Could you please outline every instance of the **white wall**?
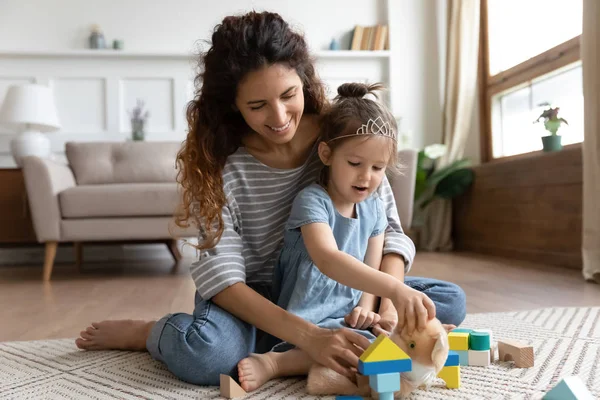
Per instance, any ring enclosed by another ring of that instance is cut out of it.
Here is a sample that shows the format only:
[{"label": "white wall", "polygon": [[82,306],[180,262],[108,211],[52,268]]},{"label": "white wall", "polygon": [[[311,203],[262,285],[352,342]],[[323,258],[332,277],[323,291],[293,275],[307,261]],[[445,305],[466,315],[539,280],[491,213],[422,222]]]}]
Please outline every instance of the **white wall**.
[{"label": "white wall", "polygon": [[0,49],[28,49],[61,50],[66,48],[75,49],[86,47],[89,28],[92,24],[99,24],[110,43],[115,38],[124,39],[126,49],[144,51],[186,52],[194,48],[196,41],[209,38],[213,28],[227,15],[243,13],[252,9],[276,11],[306,33],[307,39],[314,50],[328,48],[332,36],[338,36],[350,31],[358,23],[367,24],[385,20],[385,2],[376,0],[329,0],[325,1],[311,0],[298,1],[290,0],[258,0],[254,1],[234,0],[209,1],[205,0],[163,0],[159,1],[137,0],[0,0]]},{"label": "white wall", "polygon": [[[134,107],[137,96],[144,99],[151,113],[148,140],[183,140],[185,133],[184,105],[190,99],[194,67],[185,55],[207,48],[212,30],[225,16],[255,10],[273,10],[283,15],[295,29],[305,33],[312,51],[327,50],[332,37],[340,39],[342,46],[348,48],[354,24],[371,25],[387,22],[387,2],[380,0],[329,1],[323,6],[313,0],[303,3],[288,1],[263,0],[254,2],[228,1],[208,5],[203,1],[179,0],[171,4],[154,2],[152,7],[143,7],[147,2],[132,0],[117,3],[112,0],[97,2],[75,0],[33,1],[0,0],[0,99],[10,85],[25,82],[35,82],[53,87],[62,125],[61,130],[50,135],[53,150],[60,159],[65,141],[126,140],[128,135],[127,111]],[[320,55],[316,63],[322,79],[333,93],[339,84],[350,81],[382,81],[389,85],[389,58],[333,58]],[[125,41],[125,52],[114,51],[74,53],[68,51],[86,49],[90,26],[96,23],[100,25],[109,44],[115,37]],[[0,166],[14,166],[8,147],[13,135],[1,135],[10,131],[0,127]],[[125,57],[112,57],[121,54]]]},{"label": "white wall", "polygon": [[393,90],[397,106],[396,113],[402,117],[401,130],[411,136],[410,147],[418,148],[441,141],[442,123],[442,103],[443,73],[445,54],[445,0],[393,0],[391,20],[395,22],[391,31],[397,77]]},{"label": "white wall", "polygon": [[141,0],[105,0],[101,1],[81,0],[0,0],[0,50],[56,50],[86,48],[90,25],[100,24],[108,43],[117,38],[125,40],[125,50],[156,52],[193,52],[208,39],[213,28],[226,15],[242,13],[251,9],[277,11],[295,27],[304,31],[312,51],[327,49],[332,37],[342,38],[342,46],[349,44],[352,28],[357,24],[367,25],[390,22],[394,55],[394,86],[392,90],[395,115],[402,117],[401,130],[410,135],[409,146],[418,148],[441,140],[442,85],[445,37],[445,0],[390,0],[391,15],[387,15],[387,2],[383,0],[256,0],[252,1],[234,0],[222,0],[217,2],[196,0],[147,1]]}]

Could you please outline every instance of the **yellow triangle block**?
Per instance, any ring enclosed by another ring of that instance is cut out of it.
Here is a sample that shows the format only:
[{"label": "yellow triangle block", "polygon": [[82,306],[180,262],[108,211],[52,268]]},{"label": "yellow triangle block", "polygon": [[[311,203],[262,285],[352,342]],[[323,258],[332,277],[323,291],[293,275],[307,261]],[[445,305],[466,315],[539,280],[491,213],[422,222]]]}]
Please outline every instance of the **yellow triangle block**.
[{"label": "yellow triangle block", "polygon": [[438,373],[438,377],[442,379],[446,384],[447,388],[455,389],[456,388],[460,388],[460,366],[447,366],[442,368],[442,370]]},{"label": "yellow triangle block", "polygon": [[399,360],[410,359],[410,357],[391,340],[387,335],[381,334],[364,352],[360,358],[361,361],[366,362],[373,362]]}]

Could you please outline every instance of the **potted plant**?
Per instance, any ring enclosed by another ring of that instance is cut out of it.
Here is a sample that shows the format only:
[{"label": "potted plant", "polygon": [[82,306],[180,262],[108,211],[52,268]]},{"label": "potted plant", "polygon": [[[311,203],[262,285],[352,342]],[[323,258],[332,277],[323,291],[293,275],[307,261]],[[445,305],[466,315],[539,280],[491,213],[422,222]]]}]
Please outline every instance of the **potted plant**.
[{"label": "potted plant", "polygon": [[423,213],[425,209],[435,198],[452,199],[464,193],[472,183],[474,179],[474,173],[470,167],[470,160],[465,158],[457,160],[450,164],[444,167],[435,169],[435,161],[446,153],[446,146],[441,144],[434,144],[426,147],[418,153],[415,192],[415,218],[414,222],[417,227],[422,223]]},{"label": "potted plant", "polygon": [[568,125],[568,123],[565,119],[558,116],[560,107],[551,107],[549,103],[543,103],[538,106],[544,106],[549,107],[542,112],[542,114],[533,122],[536,123],[543,119],[546,131],[550,132],[550,135],[542,137],[543,149],[545,152],[558,151],[562,149],[561,136],[556,134],[563,123]]},{"label": "potted plant", "polygon": [[132,140],[137,141],[143,141],[145,137],[145,124],[149,116],[149,112],[144,110],[144,102],[138,98],[136,107],[135,107],[129,113],[132,129]]}]

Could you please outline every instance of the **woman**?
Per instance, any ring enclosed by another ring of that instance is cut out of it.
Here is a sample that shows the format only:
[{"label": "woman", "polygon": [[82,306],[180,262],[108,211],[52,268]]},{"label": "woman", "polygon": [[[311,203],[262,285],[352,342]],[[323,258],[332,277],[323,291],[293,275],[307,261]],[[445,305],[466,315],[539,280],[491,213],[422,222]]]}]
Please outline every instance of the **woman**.
[{"label": "woman", "polygon": [[[313,360],[349,377],[358,363],[358,354],[370,344],[366,338],[349,329],[331,330],[320,328],[278,307],[269,300],[273,268],[281,247],[285,224],[295,195],[304,187],[315,181],[322,166],[316,152],[320,114],[327,104],[323,86],[317,76],[303,37],[293,31],[278,14],[252,12],[239,17],[226,17],[213,33],[211,47],[201,60],[203,71],[196,79],[199,90],[187,110],[189,133],[178,156],[179,180],[183,188],[184,213],[177,218],[180,225],[191,219],[200,227],[200,258],[190,269],[197,288],[194,314],[170,314],[157,321],[106,321],[89,326],[75,343],[82,349],[114,349],[147,350],[180,379],[196,384],[218,385],[220,373],[237,375],[236,364],[252,352],[266,352],[274,345],[272,337],[288,342],[307,352]],[[397,321],[411,328],[423,326],[429,315],[422,302],[427,295],[435,303],[437,316],[443,323],[459,325],[465,314],[464,292],[454,284],[422,278],[403,278],[414,257],[414,245],[402,231],[389,183],[384,179],[381,192],[388,219],[381,270],[394,275],[406,283],[406,308],[397,311],[386,298],[382,318],[389,324],[376,328],[389,331]]]}]

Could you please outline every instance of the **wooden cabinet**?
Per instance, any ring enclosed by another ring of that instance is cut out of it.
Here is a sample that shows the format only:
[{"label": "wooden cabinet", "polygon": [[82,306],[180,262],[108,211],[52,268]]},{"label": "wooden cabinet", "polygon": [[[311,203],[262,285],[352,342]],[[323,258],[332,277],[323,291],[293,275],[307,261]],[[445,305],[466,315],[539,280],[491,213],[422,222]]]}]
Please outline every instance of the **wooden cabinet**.
[{"label": "wooden cabinet", "polygon": [[0,243],[36,243],[37,241],[33,227],[28,203],[23,174],[21,169],[0,169]]}]

